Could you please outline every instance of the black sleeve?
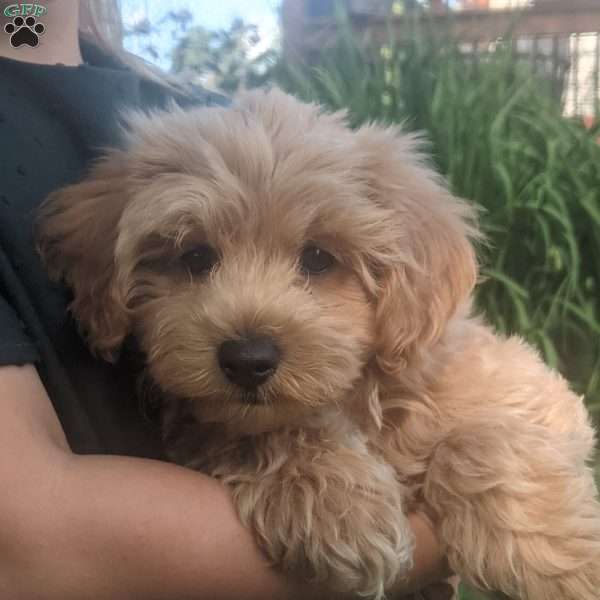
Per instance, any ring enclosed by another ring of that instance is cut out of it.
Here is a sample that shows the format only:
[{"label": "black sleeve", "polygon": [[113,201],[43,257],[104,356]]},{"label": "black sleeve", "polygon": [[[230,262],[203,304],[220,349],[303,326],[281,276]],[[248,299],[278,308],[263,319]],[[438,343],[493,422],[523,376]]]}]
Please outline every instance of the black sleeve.
[{"label": "black sleeve", "polygon": [[0,296],[0,366],[13,365],[20,365],[39,361],[39,355],[36,346],[27,335],[23,324],[18,317],[15,311],[4,297]]}]

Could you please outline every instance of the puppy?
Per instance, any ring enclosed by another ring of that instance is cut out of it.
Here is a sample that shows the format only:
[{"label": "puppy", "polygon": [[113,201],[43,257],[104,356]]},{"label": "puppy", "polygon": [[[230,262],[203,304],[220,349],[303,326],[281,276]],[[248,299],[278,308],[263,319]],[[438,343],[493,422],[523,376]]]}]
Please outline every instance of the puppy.
[{"label": "puppy", "polygon": [[501,338],[469,311],[477,268],[472,242],[478,235],[472,208],[449,194],[424,160],[416,137],[370,124],[352,132],[340,114],[328,114],[278,91],[246,93],[230,108],[173,109],[163,114],[130,116],[125,149],[111,151],[95,166],[87,180],[52,194],[41,211],[40,248],[52,276],[65,279],[75,294],[71,309],[95,353],[114,361],[125,338],[133,334],[146,357],[146,372],[162,394],[165,440],[175,461],[214,476],[229,487],[241,520],[252,530],[262,550],[280,568],[344,591],[378,599],[411,568],[414,543],[405,513],[418,507],[431,516],[452,568],[473,585],[525,600],[597,600],[600,596],[600,507],[588,462],[594,447],[594,434],[582,401],[519,337]]}]

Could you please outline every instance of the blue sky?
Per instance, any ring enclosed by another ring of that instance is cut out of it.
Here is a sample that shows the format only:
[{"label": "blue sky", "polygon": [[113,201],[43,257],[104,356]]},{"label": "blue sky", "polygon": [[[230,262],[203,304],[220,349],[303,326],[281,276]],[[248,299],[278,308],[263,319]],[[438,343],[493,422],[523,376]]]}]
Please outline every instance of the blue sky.
[{"label": "blue sky", "polygon": [[[265,43],[269,43],[276,35],[278,21],[277,10],[281,0],[213,0],[209,1],[203,0],[168,0],[164,1],[152,0],[121,0],[123,19],[126,25],[130,25],[146,17],[153,23],[157,22],[170,10],[176,10],[187,8],[194,15],[194,23],[213,29],[227,28],[235,17],[242,17],[246,22],[256,24]],[[160,48],[161,53],[170,45],[167,37],[153,40]],[[126,46],[133,52],[139,51],[135,44],[126,40]],[[161,67],[168,68],[164,61],[157,61]]]},{"label": "blue sky", "polygon": [[270,18],[275,12],[279,4],[278,0],[218,0],[206,1],[174,0],[161,1],[153,0],[121,0],[124,20],[143,14],[147,14],[149,18],[155,17],[163,14],[169,10],[185,8],[190,9],[198,23],[210,28],[220,28],[227,27],[235,17],[241,16],[248,21],[253,22]]}]

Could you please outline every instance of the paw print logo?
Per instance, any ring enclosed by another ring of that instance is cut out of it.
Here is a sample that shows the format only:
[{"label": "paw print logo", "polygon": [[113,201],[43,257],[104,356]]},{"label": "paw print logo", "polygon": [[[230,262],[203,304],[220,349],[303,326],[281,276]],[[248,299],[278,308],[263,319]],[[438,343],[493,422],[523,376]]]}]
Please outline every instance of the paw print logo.
[{"label": "paw print logo", "polygon": [[7,23],[4,28],[4,31],[11,36],[10,41],[11,45],[16,48],[23,45],[27,45],[31,47],[36,47],[39,42],[39,36],[44,35],[45,27],[42,23],[38,22],[34,16],[28,16],[25,20],[22,16],[18,16],[13,19],[11,23]]}]

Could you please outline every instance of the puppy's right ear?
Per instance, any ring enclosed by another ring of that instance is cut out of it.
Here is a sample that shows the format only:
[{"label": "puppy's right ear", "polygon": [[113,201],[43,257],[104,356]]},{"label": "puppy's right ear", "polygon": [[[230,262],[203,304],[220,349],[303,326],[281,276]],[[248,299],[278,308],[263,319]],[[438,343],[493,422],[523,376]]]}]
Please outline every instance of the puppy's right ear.
[{"label": "puppy's right ear", "polygon": [[90,177],[81,183],[69,186],[52,193],[43,203],[36,225],[36,238],[39,251],[52,279],[57,280],[63,279],[72,290],[74,295],[70,308],[93,352],[108,360],[115,360],[120,345],[130,329],[130,320],[123,290],[119,289],[115,275],[115,258],[114,254],[119,228],[119,222],[127,201],[123,163],[119,152],[115,151],[95,166]]}]

